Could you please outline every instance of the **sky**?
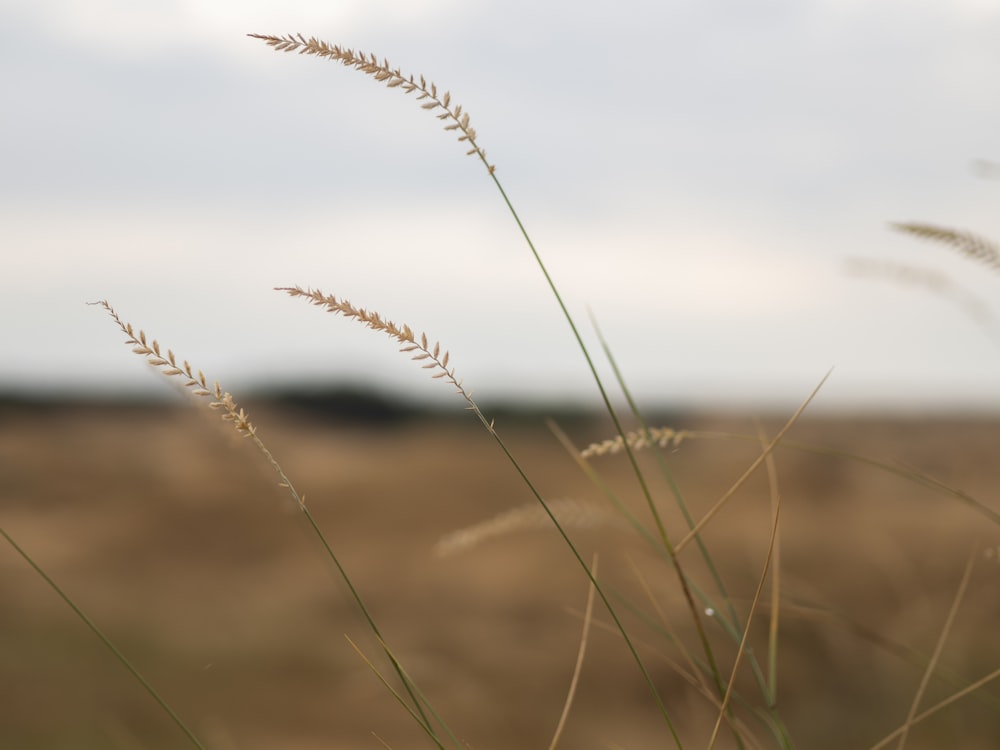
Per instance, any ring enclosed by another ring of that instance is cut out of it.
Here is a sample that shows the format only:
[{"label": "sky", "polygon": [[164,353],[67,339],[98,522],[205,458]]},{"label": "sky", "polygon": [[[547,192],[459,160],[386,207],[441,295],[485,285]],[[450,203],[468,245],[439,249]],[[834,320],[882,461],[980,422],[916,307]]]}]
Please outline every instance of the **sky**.
[{"label": "sky", "polygon": [[235,394],[280,384],[365,384],[404,398],[445,403],[456,396],[400,353],[390,339],[273,291],[275,286],[315,286],[440,340],[464,384],[478,399],[596,403],[597,390],[546,281],[486,169],[413,98],[333,62],[275,52],[246,33],[301,33],[389,59],[392,66],[434,82],[460,103],[604,376],[613,382],[595,330],[595,320],[632,390],[643,404],[684,408],[793,409],[831,372],[815,401],[818,410],[1000,412],[1000,274],[944,246],[892,230],[890,222],[915,221],[1000,237],[1000,6],[992,0],[531,1],[383,0],[168,0],[151,5],[114,0],[0,0],[0,345],[0,391],[164,395],[170,387],[130,352],[105,312],[85,303],[107,299],[121,315]]}]

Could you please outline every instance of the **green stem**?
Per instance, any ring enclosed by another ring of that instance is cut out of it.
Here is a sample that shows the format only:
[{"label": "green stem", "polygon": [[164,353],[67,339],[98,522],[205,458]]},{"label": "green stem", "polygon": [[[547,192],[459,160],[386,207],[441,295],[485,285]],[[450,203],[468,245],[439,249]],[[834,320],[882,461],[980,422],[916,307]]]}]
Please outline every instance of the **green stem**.
[{"label": "green stem", "polygon": [[159,694],[131,662],[47,573],[8,535],[4,529],[0,528],[0,534],[70,608],[111,652],[115,657],[131,674],[175,723],[194,746],[200,750],[206,750],[197,738],[165,700]]},{"label": "green stem", "polygon": [[493,423],[487,419],[478,406],[464,390],[460,388],[471,409],[497,443],[507,458],[541,506],[555,528],[572,553],[602,601],[645,680],[679,750],[683,749],[674,725],[658,691],[634,644],[604,590],[563,527],[530,478],[497,432]]},{"label": "green stem", "polygon": [[[308,510],[304,503],[300,501],[300,507],[310,526],[316,535],[329,558],[333,563],[359,609],[369,628],[381,644],[393,667],[409,696],[421,720],[419,722],[424,730],[441,750],[445,747],[434,731],[429,719],[423,709],[422,704],[417,694],[417,688],[411,682],[401,665],[388,647],[382,635],[359,592],[356,588],[312,515]],[[293,494],[296,492],[288,485]]]}]

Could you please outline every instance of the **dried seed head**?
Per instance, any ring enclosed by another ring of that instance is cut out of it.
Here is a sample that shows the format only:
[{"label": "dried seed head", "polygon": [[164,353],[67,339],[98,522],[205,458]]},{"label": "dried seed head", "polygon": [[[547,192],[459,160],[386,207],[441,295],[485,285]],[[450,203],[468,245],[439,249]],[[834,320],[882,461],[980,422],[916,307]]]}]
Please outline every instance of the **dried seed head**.
[{"label": "dried seed head", "polygon": [[332,60],[371,76],[377,81],[384,83],[390,88],[399,88],[407,94],[418,92],[417,100],[422,101],[421,108],[430,111],[438,109],[444,110],[438,117],[451,123],[444,129],[461,131],[458,141],[468,141],[473,146],[466,154],[479,156],[491,175],[495,172],[495,166],[488,163],[485,152],[476,141],[476,132],[470,125],[469,115],[463,112],[461,105],[452,106],[451,94],[447,91],[439,97],[435,83],[428,83],[422,75],[416,79],[411,75],[404,75],[399,68],[393,68],[385,57],[380,64],[375,54],[356,53],[352,49],[330,44],[313,37],[306,39],[301,33],[284,36],[248,34],[252,38],[259,39],[278,51],[299,53]]}]

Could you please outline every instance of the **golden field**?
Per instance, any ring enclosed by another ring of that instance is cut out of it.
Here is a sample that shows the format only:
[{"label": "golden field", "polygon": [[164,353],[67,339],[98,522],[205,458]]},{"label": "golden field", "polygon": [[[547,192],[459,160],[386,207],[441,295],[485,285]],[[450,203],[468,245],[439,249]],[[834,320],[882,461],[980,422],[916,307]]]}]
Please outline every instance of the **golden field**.
[{"label": "golden field", "polygon": [[[348,636],[384,670],[386,661],[316,541],[260,454],[206,409],[77,405],[72,407],[12,406],[0,410],[0,525],[114,641],[207,745],[216,750],[431,747],[430,742],[344,638]],[[1000,421],[805,418],[791,429],[787,441],[866,457],[902,469],[900,474],[858,460],[782,446],[774,452],[774,483],[762,466],[710,524],[703,535],[742,619],[747,616],[769,543],[772,489],[781,497],[778,707],[798,748],[870,748],[904,723],[971,556],[973,569],[921,710],[1000,667],[1000,526],[984,511],[906,474],[923,474],[999,513],[1000,463],[996,458]],[[463,743],[475,748],[547,748],[566,697],[577,654],[589,584],[565,545],[551,529],[512,531],[447,556],[434,553],[443,536],[534,500],[486,431],[469,415],[381,424],[305,418],[301,411],[256,406],[250,410],[260,435],[298,487],[403,665]],[[171,748],[187,746],[176,726],[11,546],[0,541],[0,748]],[[671,666],[685,659],[663,633],[658,607],[694,654],[698,646],[674,572],[632,529],[613,522],[568,529],[585,557],[599,553],[599,578],[613,593],[686,747],[706,747],[717,711]],[[640,673],[598,604],[562,748],[633,748],[674,746]],[[755,441],[701,437],[665,450],[664,457],[696,518],[722,496],[761,451]],[[499,417],[497,428],[546,498],[599,503],[603,497],[539,419]],[[994,748],[1000,746],[1000,680],[995,680],[912,728],[906,748]],[[623,456],[596,457],[592,463],[645,525],[650,517]],[[650,452],[639,454],[674,540],[686,531]],[[755,436],[754,419],[679,417],[673,427]],[[578,419],[562,425],[578,447],[613,435],[605,421]],[[770,586],[766,586],[749,643],[766,664]],[[726,677],[736,644],[702,614]],[[711,590],[693,544],[679,558],[689,574]],[[759,747],[775,747],[766,729],[736,702]],[[760,702],[745,663],[736,684],[741,696]],[[762,429],[773,436],[783,423],[766,418]],[[717,747],[735,747],[732,734],[724,731]]]}]

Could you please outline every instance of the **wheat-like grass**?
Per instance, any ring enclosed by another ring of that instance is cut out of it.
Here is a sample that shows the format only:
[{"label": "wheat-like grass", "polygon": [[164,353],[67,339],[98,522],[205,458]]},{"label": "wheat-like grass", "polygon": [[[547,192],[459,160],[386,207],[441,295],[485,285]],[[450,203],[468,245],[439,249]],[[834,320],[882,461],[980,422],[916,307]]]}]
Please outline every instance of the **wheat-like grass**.
[{"label": "wheat-like grass", "polygon": [[926,239],[943,243],[951,246],[971,259],[986,265],[995,271],[1000,272],[1000,247],[997,243],[970,232],[957,230],[916,222],[891,223],[894,229]]},{"label": "wheat-like grass", "polygon": [[[538,503],[531,503],[510,509],[484,521],[454,531],[441,538],[434,548],[435,554],[443,557],[467,551],[490,539],[518,532],[553,528],[551,518]],[[567,498],[546,501],[550,510],[564,528],[627,527],[621,516],[603,503]]]},{"label": "wheat-like grass", "polygon": [[173,350],[167,349],[165,355],[156,339],[148,339],[143,329],[136,332],[131,323],[123,321],[113,307],[105,299],[92,304],[103,307],[126,336],[126,343],[132,345],[134,353],[144,357],[149,364],[168,377],[180,377],[186,379],[183,385],[195,395],[201,397],[215,397],[209,407],[223,411],[222,419],[231,422],[238,433],[246,437],[253,437],[256,431],[245,410],[239,407],[230,393],[223,391],[217,380],[210,386],[206,375],[200,370],[195,371],[192,365],[186,360],[179,364]]},{"label": "wheat-like grass", "polygon": [[246,411],[237,404],[231,393],[224,391],[218,381],[210,383],[202,370],[197,370],[186,360],[179,362],[171,349],[163,351],[157,340],[148,338],[143,330],[136,331],[131,323],[125,322],[105,299],[92,304],[103,307],[126,336],[126,342],[133,347],[131,351],[145,358],[148,363],[169,378],[181,378],[185,389],[194,395],[213,399],[209,405],[212,409],[221,411],[223,420],[231,423],[237,433],[252,440],[259,451],[263,454],[279,477],[279,485],[286,490],[302,510],[306,510],[304,495],[300,495],[273,455],[260,438]]},{"label": "wheat-like grass", "polygon": [[624,441],[621,435],[599,442],[590,444],[580,452],[580,457],[586,459],[598,456],[610,455],[623,452],[626,444],[634,450],[649,448],[655,445],[661,448],[669,447],[676,448],[686,439],[691,438],[694,434],[686,430],[678,430],[668,427],[651,427],[643,430],[626,433]]},{"label": "wheat-like grass", "polygon": [[318,289],[295,287],[275,287],[276,291],[283,291],[293,297],[305,298],[312,304],[324,308],[329,312],[357,321],[371,329],[385,334],[400,344],[400,351],[412,354],[412,360],[425,362],[421,368],[438,371],[431,378],[444,380],[452,384],[470,405],[474,406],[470,393],[465,390],[460,380],[456,377],[454,368],[449,367],[450,355],[448,351],[443,351],[439,342],[431,343],[426,334],[422,332],[418,337],[408,325],[399,325],[375,312],[353,305],[350,301],[325,293]]},{"label": "wheat-like grass", "polygon": [[431,111],[439,109],[444,110],[436,115],[439,120],[446,121],[445,130],[459,132],[458,141],[467,143],[470,147],[466,155],[478,155],[492,175],[496,167],[488,163],[485,152],[477,143],[477,133],[470,123],[470,116],[459,104],[453,104],[450,92],[446,91],[439,95],[437,86],[422,76],[404,75],[399,68],[393,68],[385,57],[380,63],[375,53],[368,54],[320,40],[315,37],[305,38],[302,34],[276,35],[248,34],[249,37],[262,40],[277,51],[294,52],[332,60],[371,76],[377,81],[383,82],[390,88],[398,88],[407,94],[418,92],[417,101],[423,101],[422,108]]}]

